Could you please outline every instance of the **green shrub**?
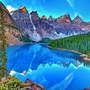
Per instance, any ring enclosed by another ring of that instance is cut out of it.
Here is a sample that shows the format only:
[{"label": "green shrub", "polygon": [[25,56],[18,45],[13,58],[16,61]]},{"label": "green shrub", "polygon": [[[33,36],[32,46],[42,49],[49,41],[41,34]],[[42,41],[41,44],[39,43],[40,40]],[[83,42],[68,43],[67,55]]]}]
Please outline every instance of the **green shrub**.
[{"label": "green shrub", "polygon": [[87,55],[88,58],[90,58],[90,52],[88,52]]},{"label": "green shrub", "polygon": [[33,42],[35,41],[30,40],[29,35],[27,33],[26,35],[22,35],[22,36],[21,40],[26,43]]},{"label": "green shrub", "polygon": [[25,88],[27,85],[23,83],[18,79],[12,76],[8,76],[6,79],[0,82],[0,90],[21,90],[23,88],[25,90]]}]

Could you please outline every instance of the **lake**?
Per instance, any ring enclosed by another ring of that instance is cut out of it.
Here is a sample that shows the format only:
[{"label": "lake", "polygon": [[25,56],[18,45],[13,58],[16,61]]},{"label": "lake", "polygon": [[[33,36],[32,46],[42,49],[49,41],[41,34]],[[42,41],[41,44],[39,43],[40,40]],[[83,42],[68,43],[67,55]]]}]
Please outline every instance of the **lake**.
[{"label": "lake", "polygon": [[[61,50],[49,49],[46,44],[25,44],[27,45],[23,45],[11,46],[7,48],[7,58],[8,56],[7,68],[10,69],[8,70],[14,74],[12,75],[18,78],[23,82],[27,79],[29,79],[35,82],[42,84],[46,89],[47,90],[82,90],[87,87],[90,86],[90,70],[89,63],[86,62],[86,63],[81,60],[79,56],[79,54],[65,50]],[[27,70],[25,71],[27,71],[25,75],[22,74],[23,71]]]}]

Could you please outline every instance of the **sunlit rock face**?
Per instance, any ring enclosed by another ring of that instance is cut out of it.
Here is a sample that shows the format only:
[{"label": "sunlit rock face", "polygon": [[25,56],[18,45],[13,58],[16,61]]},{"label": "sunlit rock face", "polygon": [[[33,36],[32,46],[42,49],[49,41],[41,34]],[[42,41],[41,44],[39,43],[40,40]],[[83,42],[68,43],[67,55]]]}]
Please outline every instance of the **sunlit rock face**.
[{"label": "sunlit rock face", "polygon": [[[51,15],[47,20],[47,17],[44,15],[41,17],[40,18],[37,11],[33,11],[29,14],[25,7],[23,6],[21,7],[17,10],[13,12],[12,16],[16,23],[20,31],[25,34],[28,34],[31,40],[38,42],[41,40],[43,39],[41,38],[47,38],[54,39],[66,37],[74,35],[81,34],[89,32],[90,28],[90,23],[88,22],[84,22],[80,17],[80,16],[75,17],[74,21],[73,19],[72,21],[69,13],[67,13],[57,18],[53,18]],[[63,35],[65,36],[62,36]]]},{"label": "sunlit rock face", "polygon": [[24,12],[27,12],[26,7],[22,6],[20,8],[18,8]]},{"label": "sunlit rock face", "polygon": [[[30,20],[28,12],[24,9],[23,8],[25,7],[21,8],[13,12],[12,16],[14,19],[19,29],[22,33],[27,33],[27,31],[28,29],[32,31],[33,31],[33,27],[31,23],[31,20]],[[25,11],[24,12],[24,10],[25,10]]]}]

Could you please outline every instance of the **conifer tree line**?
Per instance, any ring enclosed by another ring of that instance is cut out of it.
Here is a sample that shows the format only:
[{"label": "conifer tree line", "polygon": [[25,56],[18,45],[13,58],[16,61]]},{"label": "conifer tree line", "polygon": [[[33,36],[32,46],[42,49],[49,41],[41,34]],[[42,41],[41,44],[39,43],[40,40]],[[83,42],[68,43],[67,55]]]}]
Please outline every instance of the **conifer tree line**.
[{"label": "conifer tree line", "polygon": [[6,44],[7,46],[5,33],[4,25],[5,21],[4,20],[5,16],[4,18],[4,11],[1,7],[0,10],[0,81],[1,79],[2,78],[7,76],[8,69],[7,71],[6,64],[7,60],[6,53]]},{"label": "conifer tree line", "polygon": [[64,49],[71,50],[75,50],[75,51],[83,53],[87,55],[89,59],[90,57],[90,32],[86,34],[77,35],[69,37],[64,38],[51,41],[48,45],[51,47],[56,48]]}]

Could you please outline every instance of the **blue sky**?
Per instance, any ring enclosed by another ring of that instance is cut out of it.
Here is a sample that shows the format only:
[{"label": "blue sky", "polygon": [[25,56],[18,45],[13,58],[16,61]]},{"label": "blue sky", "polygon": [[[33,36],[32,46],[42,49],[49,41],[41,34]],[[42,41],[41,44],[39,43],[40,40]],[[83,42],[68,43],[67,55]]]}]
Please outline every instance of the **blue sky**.
[{"label": "blue sky", "polygon": [[55,18],[65,14],[68,13],[66,12],[70,13],[71,17],[71,19],[76,18],[74,17],[78,15],[85,21],[90,21],[90,0],[0,0],[1,1],[2,1],[9,10],[13,9],[13,10],[17,9],[21,6],[26,6],[27,10],[30,12],[33,10],[38,12],[39,16],[46,15],[47,18],[51,15]]}]

